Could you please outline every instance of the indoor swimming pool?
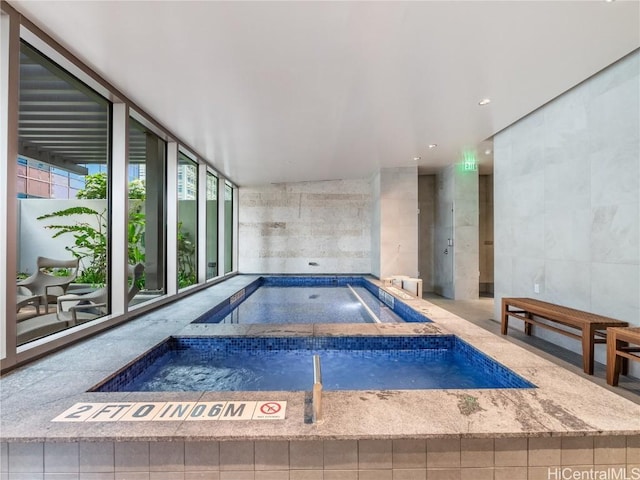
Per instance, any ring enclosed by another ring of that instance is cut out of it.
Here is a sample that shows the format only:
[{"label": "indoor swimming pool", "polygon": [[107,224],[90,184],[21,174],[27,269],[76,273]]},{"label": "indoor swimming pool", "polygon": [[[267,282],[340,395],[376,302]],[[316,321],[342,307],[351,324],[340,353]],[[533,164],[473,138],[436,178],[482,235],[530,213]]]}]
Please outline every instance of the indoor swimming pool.
[{"label": "indoor swimming pool", "polygon": [[313,383],[313,355],[320,356],[324,390],[386,390],[500,388],[533,388],[533,385],[453,335],[433,335],[416,337],[399,336],[387,337],[291,337],[266,338],[246,337],[172,337],[149,351],[133,364],[119,372],[94,390],[103,392],[166,391],[308,391]]},{"label": "indoor swimming pool", "polygon": [[330,276],[310,277],[288,276],[262,276],[255,282],[233,295],[229,299],[199,318],[195,323],[250,324],[362,323],[396,323],[406,321],[426,322],[430,321],[364,278],[356,276]]}]

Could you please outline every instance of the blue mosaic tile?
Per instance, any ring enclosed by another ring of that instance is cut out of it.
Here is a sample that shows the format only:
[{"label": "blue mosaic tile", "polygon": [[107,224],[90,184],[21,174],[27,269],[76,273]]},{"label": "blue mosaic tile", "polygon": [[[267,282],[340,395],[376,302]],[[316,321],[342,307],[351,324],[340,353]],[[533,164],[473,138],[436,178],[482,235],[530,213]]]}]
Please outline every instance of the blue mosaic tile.
[{"label": "blue mosaic tile", "polygon": [[183,351],[196,352],[201,359],[221,354],[232,355],[239,352],[250,355],[263,355],[267,352],[290,351],[305,355],[305,351],[326,351],[337,350],[368,353],[379,352],[389,358],[400,357],[407,358],[407,352],[413,357],[426,361],[442,357],[443,353],[451,353],[464,363],[473,367],[477,374],[491,379],[492,388],[531,388],[535,386],[465,342],[452,335],[426,335],[420,336],[330,337],[171,337],[150,351],[135,362],[110,377],[93,391],[113,392],[122,391],[166,353]]}]

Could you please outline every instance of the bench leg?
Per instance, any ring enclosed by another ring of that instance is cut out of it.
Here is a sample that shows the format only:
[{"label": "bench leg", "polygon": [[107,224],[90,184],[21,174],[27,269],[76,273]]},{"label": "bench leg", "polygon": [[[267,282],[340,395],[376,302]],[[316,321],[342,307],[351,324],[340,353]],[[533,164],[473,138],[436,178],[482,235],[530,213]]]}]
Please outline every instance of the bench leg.
[{"label": "bench leg", "polygon": [[[525,334],[529,336],[531,336],[532,330],[532,323],[525,321],[524,330]],[[527,319],[531,319],[532,318],[532,314],[526,311],[525,316]]]},{"label": "bench leg", "polygon": [[583,361],[583,368],[584,372],[590,375],[593,375],[594,369],[594,341],[595,329],[593,325],[587,325],[582,331],[582,339]]},{"label": "bench leg", "polygon": [[622,357],[619,357],[616,353],[619,343],[617,340],[615,333],[608,333],[607,338],[607,374],[606,379],[608,384],[612,386],[617,386],[619,381],[619,377],[622,366]]},{"label": "bench leg", "polygon": [[507,335],[508,325],[508,317],[507,310],[508,312],[508,307],[504,301],[504,299],[502,303],[501,316],[501,334],[503,335]]}]

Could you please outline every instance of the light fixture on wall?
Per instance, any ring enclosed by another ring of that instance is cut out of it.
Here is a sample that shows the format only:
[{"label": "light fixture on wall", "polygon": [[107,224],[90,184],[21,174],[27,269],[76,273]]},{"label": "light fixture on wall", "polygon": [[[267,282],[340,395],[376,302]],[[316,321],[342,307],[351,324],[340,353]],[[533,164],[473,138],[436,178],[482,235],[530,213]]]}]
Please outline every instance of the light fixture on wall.
[{"label": "light fixture on wall", "polygon": [[483,106],[487,105],[491,103],[491,99],[487,98],[482,98],[478,103],[478,105]]},{"label": "light fixture on wall", "polygon": [[414,157],[413,158],[414,161],[418,161],[422,158],[418,156]]},{"label": "light fixture on wall", "polygon": [[431,144],[429,144],[428,147],[430,149],[436,148],[437,146],[437,144],[433,143]]}]

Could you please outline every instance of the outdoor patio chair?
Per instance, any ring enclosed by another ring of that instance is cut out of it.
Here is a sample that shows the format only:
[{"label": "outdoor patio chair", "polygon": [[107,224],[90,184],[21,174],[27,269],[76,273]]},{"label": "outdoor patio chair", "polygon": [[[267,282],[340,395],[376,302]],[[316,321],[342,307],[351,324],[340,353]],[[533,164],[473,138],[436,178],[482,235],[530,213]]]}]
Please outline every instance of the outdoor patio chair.
[{"label": "outdoor patio chair", "polygon": [[[58,297],[57,302],[58,306],[57,311],[57,316],[59,321],[69,322],[70,327],[102,316],[108,314],[108,287],[101,287],[94,291],[86,294],[69,294]],[[139,291],[138,283],[144,271],[144,264],[128,265],[128,277],[130,282],[127,297],[129,303]]]},{"label": "outdoor patio chair", "polygon": [[[36,272],[27,278],[18,282],[17,311],[27,305],[35,305],[38,315],[40,312],[40,305],[44,306],[44,313],[47,313],[47,307],[50,302],[55,303],[58,297],[65,294],[68,287],[77,277],[79,266],[79,259],[65,260],[60,260],[40,256],[37,259],[37,267]],[[56,275],[46,271],[51,269],[66,269],[69,271],[67,275]]]}]

